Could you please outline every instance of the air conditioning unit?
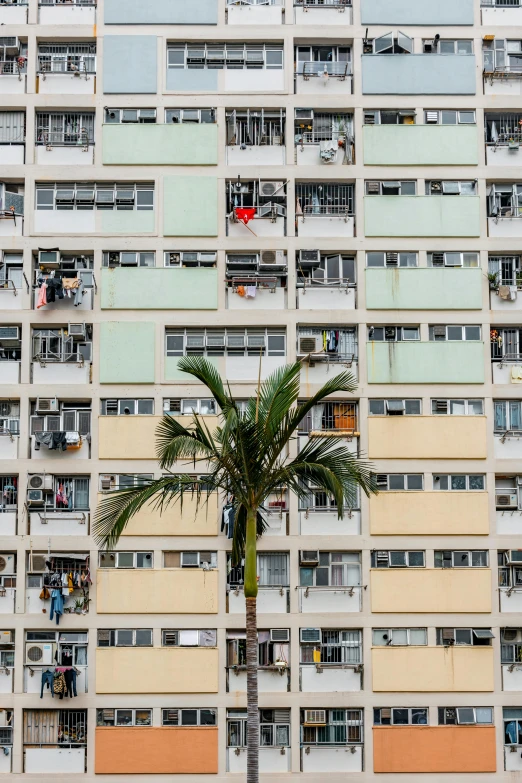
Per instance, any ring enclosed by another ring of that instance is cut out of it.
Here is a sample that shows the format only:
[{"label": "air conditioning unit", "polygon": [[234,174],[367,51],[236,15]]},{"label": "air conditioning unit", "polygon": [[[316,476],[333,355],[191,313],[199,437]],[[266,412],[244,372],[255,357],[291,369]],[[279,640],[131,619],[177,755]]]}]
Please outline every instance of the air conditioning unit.
[{"label": "air conditioning unit", "polygon": [[522,641],[522,630],[518,629],[503,629],[501,636],[501,642],[506,643],[515,643],[520,644]]},{"label": "air conditioning unit", "polygon": [[86,335],[86,327],[85,323],[68,323],[68,336],[72,337],[76,339],[85,339]]},{"label": "air conditioning unit", "polygon": [[28,490],[27,495],[27,506],[40,506],[44,504],[44,495],[42,490]]},{"label": "air conditioning unit", "polygon": [[395,341],[397,336],[397,331],[396,327],[392,326],[385,326],[384,329],[384,334],[385,340],[391,341]]},{"label": "air conditioning unit", "polygon": [[268,251],[262,251],[260,255],[260,267],[267,267],[274,270],[278,269],[285,270],[287,266],[285,251],[281,250],[272,251],[266,250]]},{"label": "air conditioning unit", "polygon": [[380,194],[380,190],[381,190],[379,181],[367,181],[366,186],[366,193],[369,194]]},{"label": "air conditioning unit", "polygon": [[0,416],[4,417],[8,417],[10,416],[12,411],[13,405],[10,401],[1,401],[0,404]]},{"label": "air conditioning unit", "polygon": [[48,560],[48,556],[44,554],[30,554],[29,559],[28,567],[31,573],[42,573],[47,571],[47,567],[46,562]]},{"label": "air conditioning unit", "polygon": [[199,557],[199,552],[181,552],[181,567],[195,568],[199,567],[200,558]]},{"label": "air conditioning unit", "polygon": [[239,254],[227,255],[227,268],[229,273],[233,274],[238,271],[253,272],[257,271],[259,256],[256,254],[247,255]]},{"label": "air conditioning unit", "polygon": [[446,337],[446,327],[444,326],[434,326],[433,329],[433,336],[436,337]]},{"label": "air conditioning unit", "polygon": [[302,355],[315,354],[323,351],[323,342],[322,337],[310,335],[311,336],[299,336],[298,341],[298,354]]},{"label": "air conditioning unit", "polygon": [[326,710],[322,709],[313,709],[309,710],[304,710],[304,725],[326,725]]},{"label": "air conditioning unit", "polygon": [[0,326],[0,341],[4,343],[11,342],[18,342],[20,338],[20,332],[19,327],[15,326]]},{"label": "air conditioning unit", "polygon": [[314,268],[320,265],[320,250],[299,250],[299,265],[303,268]]},{"label": "air conditioning unit", "polygon": [[312,551],[308,550],[300,551],[300,555],[299,559],[300,565],[318,565],[319,561],[319,551],[316,550]]},{"label": "air conditioning unit", "polygon": [[259,193],[260,197],[265,197],[284,196],[284,192],[285,182],[281,181],[261,181],[259,184]]},{"label": "air conditioning unit", "polygon": [[445,261],[443,252],[434,252],[431,257],[432,263],[432,267],[444,267]]},{"label": "air conditioning unit", "polygon": [[28,485],[29,489],[36,489],[47,490],[49,491],[53,489],[53,478],[51,474],[33,474],[29,476]]},{"label": "air conditioning unit", "polygon": [[436,52],[436,45],[435,47],[433,41],[424,41],[423,46],[423,53],[427,54],[428,53],[432,53]]},{"label": "air conditioning unit", "polygon": [[228,334],[226,341],[228,349],[244,349],[246,340],[245,335],[240,334],[238,335],[232,334]]},{"label": "air conditioning unit", "polygon": [[438,400],[434,400],[435,404],[435,408],[438,413],[447,413],[448,411],[448,402],[447,400],[443,400],[437,399]]},{"label": "air conditioning unit", "polygon": [[165,267],[179,267],[181,264],[181,253],[177,252],[165,252]]},{"label": "air conditioning unit", "polygon": [[376,485],[383,487],[381,486],[387,487],[388,482],[388,478],[387,474],[377,474],[376,477]]},{"label": "air conditioning unit", "polygon": [[60,264],[60,255],[59,251],[46,251],[40,250],[38,254],[38,261],[39,265],[48,268],[58,268]]},{"label": "air conditioning unit", "polygon": [[[496,507],[500,509],[503,508],[514,509],[518,508],[518,494],[507,494],[496,494],[495,499]],[[522,557],[520,561],[522,563]]]},{"label": "air conditioning unit", "polygon": [[120,266],[138,266],[138,253],[134,252],[121,252],[120,257]]},{"label": "air conditioning unit", "polygon": [[432,194],[437,193],[441,193],[442,191],[442,182],[440,181],[431,181],[430,186],[430,191]]},{"label": "air conditioning unit", "polygon": [[314,643],[320,643],[322,638],[321,629],[317,628],[301,628],[300,631],[300,638],[301,642]]},{"label": "air conditioning unit", "polygon": [[364,112],[363,119],[363,124],[366,125],[375,125],[376,113],[377,112]]},{"label": "air conditioning unit", "polygon": [[0,644],[10,644],[14,643],[14,632],[12,631],[0,631]]},{"label": "air conditioning unit", "polygon": [[509,560],[508,561],[509,563],[520,564],[522,563],[522,550],[512,550],[506,553]]},{"label": "air conditioning unit", "polygon": [[289,629],[270,629],[270,641],[280,643],[289,643],[290,639],[290,633]]},{"label": "air conditioning unit", "polygon": [[179,646],[179,631],[165,631],[163,634],[163,646]]},{"label": "air conditioning unit", "polygon": [[37,398],[35,411],[38,413],[59,413],[59,402],[57,398]]},{"label": "air conditioning unit", "polygon": [[439,118],[439,112],[437,111],[426,111],[426,123],[429,124],[438,124]]},{"label": "air conditioning unit", "polygon": [[108,474],[101,474],[100,477],[100,486],[101,490],[109,490],[115,487],[116,483],[116,476]]},{"label": "air conditioning unit", "polygon": [[398,253],[396,252],[386,252],[386,266],[389,267],[397,267],[399,263]]},{"label": "air conditioning unit", "polygon": [[310,122],[313,120],[314,114],[313,109],[303,108],[295,108],[295,120],[301,120]]},{"label": "air conditioning unit", "polygon": [[56,644],[48,642],[44,643],[28,642],[27,641],[25,651],[25,664],[46,665],[51,665],[55,663],[54,657],[56,650]]},{"label": "air conditioning unit", "polygon": [[15,575],[15,568],[16,558],[15,554],[0,554],[0,576]]}]

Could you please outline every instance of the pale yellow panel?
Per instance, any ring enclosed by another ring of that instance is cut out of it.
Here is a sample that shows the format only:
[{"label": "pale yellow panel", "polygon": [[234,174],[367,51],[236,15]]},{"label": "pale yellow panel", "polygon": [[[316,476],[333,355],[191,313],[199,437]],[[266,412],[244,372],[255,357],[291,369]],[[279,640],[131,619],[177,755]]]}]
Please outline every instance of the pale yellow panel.
[{"label": "pale yellow panel", "polygon": [[368,417],[369,443],[368,456],[373,459],[486,459],[486,418],[481,416],[382,416],[384,417]]},{"label": "pale yellow panel", "polygon": [[417,492],[385,492],[370,498],[370,529],[372,535],[489,535],[488,492],[457,492],[453,491]]},{"label": "pale yellow panel", "polygon": [[[203,494],[198,508],[195,496],[187,495],[183,498],[183,505],[178,501],[165,508],[161,515],[155,507],[154,502],[143,507],[129,522],[122,536],[215,536],[218,532],[218,501],[217,494],[208,495]],[[98,493],[98,504],[109,494]]]},{"label": "pale yellow panel", "polygon": [[96,648],[96,693],[142,694],[161,693],[218,693],[218,650],[214,648]]},{"label": "pale yellow panel", "polygon": [[491,570],[474,568],[454,569],[405,569],[372,569],[370,573],[371,597],[371,611],[375,613],[491,613]]},{"label": "pale yellow panel", "polygon": [[[162,418],[161,416],[100,416],[98,420],[99,434],[99,459],[156,459],[156,429]],[[213,416],[204,417],[204,422],[211,432],[216,427],[217,417]],[[192,422],[192,416],[181,416],[176,419],[184,426],[189,426]]]},{"label": "pale yellow panel", "polygon": [[373,691],[406,692],[477,692],[494,691],[494,663],[492,647],[470,646],[446,647],[373,647],[372,652],[372,683]]},{"label": "pale yellow panel", "polygon": [[166,569],[160,570],[134,569],[130,570],[110,569],[97,569],[97,610],[99,614],[215,614],[218,610],[218,574],[216,570],[206,571],[202,569]]}]

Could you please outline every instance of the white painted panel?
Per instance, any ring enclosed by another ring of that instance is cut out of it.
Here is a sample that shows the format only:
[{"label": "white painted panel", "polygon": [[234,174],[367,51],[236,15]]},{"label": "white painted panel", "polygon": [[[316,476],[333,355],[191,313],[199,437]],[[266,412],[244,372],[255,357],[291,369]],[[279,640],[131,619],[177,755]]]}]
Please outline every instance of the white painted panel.
[{"label": "white painted panel", "polygon": [[[516,747],[513,753],[510,747],[504,747],[505,761],[505,767],[506,771],[513,771],[522,772],[522,759],[520,750],[520,747]],[[515,776],[511,776],[514,780],[520,778],[520,774]]]},{"label": "white painted panel", "polygon": [[494,435],[494,454],[497,459],[522,459],[522,436],[512,437],[514,436],[507,437],[503,443],[500,435]]},{"label": "white painted panel", "polygon": [[484,95],[511,96],[519,97],[522,93],[522,79],[505,80],[499,79],[494,80],[491,85],[490,80],[486,78],[484,82]]},{"label": "white painted panel", "polygon": [[502,311],[503,314],[507,312],[519,311],[522,310],[522,291],[517,291],[517,297],[513,300],[504,300],[500,298],[498,294],[491,290],[490,295],[490,309],[497,311],[497,310]]},{"label": "white painted panel", "polygon": [[24,221],[22,216],[18,215],[13,219],[4,219],[0,221],[0,237],[4,237],[23,236],[23,227]]},{"label": "white painted panel", "polygon": [[228,25],[282,25],[282,10],[281,6],[247,6],[243,5],[233,6],[231,5],[227,7],[228,21]]},{"label": "white painted panel", "polygon": [[[285,147],[281,145],[276,146],[274,145],[250,146],[245,149],[241,149],[241,146],[227,146],[227,165],[285,165]],[[245,7],[241,5],[239,8]]]},{"label": "white painted panel", "polygon": [[510,593],[507,588],[499,588],[500,600],[500,611],[505,613],[522,612],[522,589],[516,590]]},{"label": "white painted panel", "polygon": [[352,92],[352,77],[347,75],[345,79],[330,76],[327,80],[322,76],[313,77],[306,79],[302,74],[297,74],[295,82],[296,84],[296,94],[309,94],[325,96],[326,95],[350,95]]},{"label": "white painted panel", "polygon": [[335,160],[331,163],[324,163],[320,156],[320,144],[307,144],[302,147],[297,144],[296,151],[296,159],[297,165],[316,166],[320,166],[326,169],[331,168],[334,166],[340,166],[345,165],[344,156],[344,150],[340,149],[337,154]]},{"label": "white painted panel", "polygon": [[352,511],[351,518],[345,515],[343,519],[338,519],[337,514],[329,511],[319,512],[312,511],[306,516],[305,512],[299,512],[300,534],[305,536],[324,535],[360,535],[360,529],[361,515],[360,511]]},{"label": "white painted panel", "polygon": [[[0,164],[3,165],[24,164],[24,155],[25,149],[24,145],[19,144],[15,145],[3,144],[0,147]],[[2,7],[0,6],[0,11]]]},{"label": "white painted panel", "polygon": [[17,459],[18,453],[19,436],[12,436],[12,439],[10,436],[2,434],[0,437],[0,459]]},{"label": "white painted panel", "polygon": [[47,536],[68,535],[87,536],[89,533],[89,516],[88,512],[72,512],[68,513],[58,512],[43,512],[30,511],[30,531],[32,535],[43,535]]},{"label": "white painted panel", "polygon": [[8,511],[0,514],[0,536],[16,535],[16,522],[17,516],[16,511]]},{"label": "white painted panel", "polygon": [[233,310],[284,310],[286,306],[286,289],[282,288],[276,288],[273,291],[258,289],[255,298],[248,298],[245,296],[240,296],[229,288],[227,291],[227,308]]},{"label": "white painted panel", "polygon": [[265,70],[265,69],[256,70],[248,69],[226,69],[219,72],[220,87],[224,82],[224,91],[229,92],[245,92],[249,94],[254,92],[269,93],[275,91],[283,91],[285,88],[285,73],[284,69]]},{"label": "white painted panel", "polygon": [[[54,668],[50,666],[30,667],[25,666],[24,669],[24,692],[40,696],[41,690],[41,677],[43,671]],[[76,667],[80,674],[77,674],[76,687],[78,696],[87,692],[87,666],[78,666]],[[41,705],[43,709],[48,709],[55,706],[55,698],[51,695],[51,691],[46,685],[44,689]],[[68,707],[73,704],[69,697],[65,697],[65,702],[64,706]],[[31,669],[35,674],[31,675]],[[64,618],[61,618],[63,623]]]},{"label": "white painted panel", "polygon": [[44,145],[38,145],[36,148],[36,163],[40,165],[69,165],[73,166],[84,165],[92,165],[94,161],[94,146],[89,146],[86,148],[82,146],[55,146],[48,148]]},{"label": "white painted panel", "polygon": [[24,769],[25,773],[85,773],[85,748],[27,748],[25,751],[25,765]]},{"label": "white painted panel", "polygon": [[43,609],[46,609],[47,614],[50,612],[50,600],[43,601],[40,597],[41,589],[40,587],[38,588],[26,588],[26,613],[43,615]]},{"label": "white painted panel", "polygon": [[349,216],[347,218],[334,216],[330,217],[309,215],[304,218],[302,216],[298,217],[298,237],[354,237],[354,218]]},{"label": "white painted panel", "polygon": [[275,222],[265,218],[254,218],[248,225],[251,231],[240,221],[233,223],[229,220],[228,223],[228,236],[241,239],[253,239],[252,230],[257,237],[285,237],[285,221],[283,217],[278,217]]},{"label": "white painted panel", "polygon": [[55,5],[51,6],[40,6],[39,11],[39,23],[43,25],[67,24],[72,25],[94,25],[96,21],[95,7],[90,7],[78,5]]},{"label": "white painted panel", "polygon": [[[259,371],[259,358],[252,356],[226,356],[226,376],[229,381],[252,380],[257,380]],[[261,359],[261,378],[263,379],[267,377],[278,368],[286,364],[285,357],[279,357],[263,356]]]},{"label": "white painted panel", "polygon": [[18,311],[23,309],[23,299],[22,295],[23,293],[22,289],[16,289],[16,294],[14,293],[15,289],[9,288],[6,289],[0,288],[0,310],[5,310]]},{"label": "white painted panel", "polygon": [[522,691],[522,665],[516,665],[511,672],[511,665],[502,665],[502,689],[505,691]]},{"label": "white painted panel", "polygon": [[264,536],[286,536],[287,522],[287,515],[286,511],[281,514],[275,512],[264,515],[267,523],[267,527],[264,533]]},{"label": "white painted panel", "polygon": [[[89,459],[89,443],[85,437],[82,441],[81,449],[73,449],[64,451],[56,449],[50,450],[45,446],[41,445],[39,449],[36,449],[35,436],[31,436],[31,459],[43,459],[58,460],[62,462],[68,462],[80,459]],[[65,470],[65,466],[55,469]]]},{"label": "white painted panel", "polygon": [[517,510],[509,511],[496,510],[496,532],[500,535],[522,535],[522,511]]},{"label": "white painted panel", "polygon": [[0,94],[22,94],[26,92],[26,75],[24,74],[19,75],[15,74],[2,74],[0,77]]},{"label": "white painted panel", "polygon": [[8,587],[6,590],[6,596],[0,596],[0,614],[10,614],[14,613],[15,605],[15,601],[16,589]]},{"label": "white painted panel", "polygon": [[522,151],[520,148],[516,150],[511,150],[506,146],[494,148],[496,147],[486,146],[486,160],[488,166],[501,166],[518,167],[522,166]]},{"label": "white painted panel", "polygon": [[[0,671],[0,693],[5,694],[13,692],[13,682],[14,668],[7,668],[9,669]],[[2,753],[0,753],[0,762],[2,759]]]},{"label": "white painted panel", "polygon": [[73,210],[69,211],[49,210],[36,210],[34,216],[34,229],[36,234],[62,234],[91,233],[95,233],[95,210],[89,211]]},{"label": "white painted panel", "polygon": [[[288,673],[286,670],[282,675],[277,672],[258,670],[258,684],[259,692],[268,693],[286,693],[288,690]],[[229,691],[231,694],[240,693],[245,693],[247,681],[246,676],[246,671],[241,671],[236,675],[233,671],[229,671]]]},{"label": "white painted panel", "polygon": [[297,305],[299,309],[317,309],[340,310],[351,310],[355,309],[355,288],[349,288],[307,287],[307,288],[297,288]]},{"label": "white painted panel", "polygon": [[[53,313],[57,311],[68,311],[72,319],[74,317],[73,313],[92,310],[93,304],[94,293],[92,288],[84,289],[81,305],[74,306],[74,295],[66,296],[62,299],[57,298],[54,302],[48,304],[40,308],[38,312],[47,313]],[[33,290],[33,308],[36,309],[39,293],[39,289]]]},{"label": "white painted panel", "polygon": [[[258,592],[257,603],[257,609],[258,613],[287,613],[287,598],[288,588],[282,588],[283,595],[281,595],[281,591],[277,589],[269,589],[260,587]],[[236,590],[232,590],[229,594],[229,613],[234,613],[245,614],[245,601],[244,594],[241,590],[236,594]]]},{"label": "white painted panel", "polygon": [[488,235],[491,237],[522,237],[522,218],[502,218],[498,219],[492,218],[488,218]]},{"label": "white painted panel", "polygon": [[[496,362],[492,364],[492,368],[493,384],[506,384],[511,385],[511,369],[513,364],[508,363],[504,364],[496,363]],[[513,387],[518,389],[521,388],[521,384],[513,384]],[[522,365],[522,361],[520,364]]]},{"label": "white painted panel", "polygon": [[95,79],[94,75],[89,75],[86,80],[85,76],[68,73],[47,73],[44,78],[40,73],[38,80],[38,93],[44,95],[48,94],[59,95],[81,95],[94,94],[95,86]]},{"label": "white painted panel", "polygon": [[335,376],[347,371],[351,373],[357,381],[358,375],[358,367],[356,361],[350,365],[343,363],[337,363],[319,362],[310,364],[307,362],[302,364],[301,377],[301,384],[318,384],[322,385]]},{"label": "white painted panel", "polygon": [[344,6],[338,7],[334,6],[326,7],[319,7],[299,8],[294,8],[295,18],[295,24],[304,25],[331,25],[342,26],[352,24],[352,8]]},{"label": "white painted panel", "polygon": [[19,383],[20,373],[20,362],[0,361],[0,383],[5,384],[15,384]]},{"label": "white painted panel", "polygon": [[48,364],[43,368],[39,363],[33,362],[33,377],[32,382],[36,384],[88,384],[90,381],[90,366],[88,363],[81,366],[75,363],[64,363]]},{"label": "white painted panel", "polygon": [[10,773],[12,765],[12,747],[5,746],[5,750],[7,750],[7,756],[5,753],[3,747],[0,756],[0,773]]},{"label": "white painted panel", "polygon": [[25,24],[27,23],[28,6],[4,5],[0,6],[0,25]]},{"label": "white painted panel", "polygon": [[512,8],[481,8],[482,20],[482,24],[485,26],[497,25],[506,26],[522,26],[522,8],[518,7]]},{"label": "white painted panel", "polygon": [[301,691],[312,692],[355,692],[361,690],[361,674],[355,673],[354,668],[339,669],[334,667],[330,668],[326,666],[319,672],[314,664],[310,666],[302,666],[300,670],[301,678]]},{"label": "white painted panel", "polygon": [[300,610],[302,613],[339,612],[361,612],[361,588],[357,587],[353,588],[353,595],[350,595],[347,588],[339,588],[338,590],[315,588],[309,588],[308,596],[304,589],[299,591],[300,595]]},{"label": "white painted panel", "polygon": [[[269,773],[288,772],[290,767],[290,762],[291,752],[290,748],[259,748],[259,769],[261,773]],[[245,748],[240,748],[237,756],[234,748],[227,748],[227,771],[233,773],[246,773],[247,754]]]},{"label": "white painted panel", "polygon": [[325,773],[326,772],[358,772],[362,771],[362,746],[350,746],[355,748],[355,752],[351,752],[350,747],[331,747],[327,748],[311,747],[309,753],[302,751],[302,768],[303,772]]}]

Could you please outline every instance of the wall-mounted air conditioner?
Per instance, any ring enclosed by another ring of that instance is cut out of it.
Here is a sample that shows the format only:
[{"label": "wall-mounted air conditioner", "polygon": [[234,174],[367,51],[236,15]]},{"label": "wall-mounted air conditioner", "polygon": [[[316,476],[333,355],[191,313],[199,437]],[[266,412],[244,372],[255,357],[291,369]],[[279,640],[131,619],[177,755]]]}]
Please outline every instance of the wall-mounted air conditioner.
[{"label": "wall-mounted air conditioner", "polygon": [[313,710],[304,710],[304,725],[326,725],[326,710],[317,709]]},{"label": "wall-mounted air conditioner", "polygon": [[85,339],[86,335],[86,327],[85,323],[68,323],[68,336],[77,339]]},{"label": "wall-mounted air conditioner", "polygon": [[199,567],[199,552],[181,552],[181,567],[190,568],[195,568]]},{"label": "wall-mounted air conditioner", "polygon": [[58,268],[60,264],[60,253],[58,250],[54,251],[50,251],[40,250],[38,253],[38,264],[43,267],[48,268]]},{"label": "wall-mounted air conditioner", "polygon": [[102,474],[100,477],[100,488],[102,491],[106,491],[116,487],[116,476],[109,474]]},{"label": "wall-mounted air conditioner", "polygon": [[42,490],[36,490],[28,490],[27,495],[27,505],[31,507],[32,506],[42,506],[44,503],[44,495]]},{"label": "wall-mounted air conditioner", "polygon": [[20,332],[19,327],[15,326],[0,326],[0,339],[3,343],[12,342],[18,342],[20,339]]},{"label": "wall-mounted air conditioner", "polygon": [[49,491],[53,490],[53,478],[51,474],[33,474],[29,476],[28,483],[28,489],[39,489],[43,491]]},{"label": "wall-mounted air conditioner", "polygon": [[264,198],[269,197],[280,196],[284,196],[284,192],[285,182],[281,181],[260,181],[259,186],[259,195]]},{"label": "wall-mounted air conditioner", "polygon": [[45,554],[36,554],[30,553],[29,558],[28,564],[28,568],[31,573],[44,573],[47,569],[46,563],[49,557]]},{"label": "wall-mounted air conditioner", "polygon": [[[503,493],[501,494],[496,494],[495,499],[496,507],[499,509],[518,509],[518,494]],[[522,557],[521,560],[522,563]]]},{"label": "wall-mounted air conditioner", "polygon": [[9,554],[0,554],[0,576],[4,576],[11,575],[15,574],[16,555],[11,553]]},{"label": "wall-mounted air conditioner", "polygon": [[122,251],[120,254],[120,266],[138,266],[138,252],[130,252]]},{"label": "wall-mounted air conditioner", "polygon": [[272,250],[261,251],[260,258],[260,268],[264,268],[276,271],[281,271],[286,270],[287,264],[285,251],[281,250],[271,251]]},{"label": "wall-mounted air conditioner", "polygon": [[321,633],[321,629],[317,628],[300,628],[300,638],[301,642],[306,643],[321,643],[322,634]]},{"label": "wall-mounted air conditioner", "polygon": [[310,335],[312,336],[298,336],[298,355],[304,355],[321,353],[323,350],[323,342],[322,337]]},{"label": "wall-mounted air conditioner", "polygon": [[38,413],[59,413],[59,402],[57,398],[37,398],[35,411]]},{"label": "wall-mounted air conditioner", "polygon": [[305,565],[314,566],[318,565],[319,561],[319,551],[315,550],[304,550],[300,552],[299,559],[300,565]]},{"label": "wall-mounted air conditioner", "polygon": [[314,113],[313,109],[303,108],[295,108],[295,121],[300,120],[309,122],[313,121]]},{"label": "wall-mounted air conditioner", "polygon": [[280,643],[288,643],[290,640],[290,629],[270,629],[270,641]]},{"label": "wall-mounted air conditioner", "polygon": [[314,268],[320,265],[320,250],[299,250],[299,265],[304,269]]},{"label": "wall-mounted air conditioner", "polygon": [[31,642],[27,642],[25,649],[25,663],[29,665],[31,664],[40,665],[51,665],[55,663],[54,657],[56,650],[56,644],[48,642],[44,643]]}]

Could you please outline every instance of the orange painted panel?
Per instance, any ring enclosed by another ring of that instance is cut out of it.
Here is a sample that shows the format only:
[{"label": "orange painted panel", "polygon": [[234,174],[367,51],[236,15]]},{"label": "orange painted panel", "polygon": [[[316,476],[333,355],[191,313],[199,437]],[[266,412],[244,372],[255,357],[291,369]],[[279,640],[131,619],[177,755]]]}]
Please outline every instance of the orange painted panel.
[{"label": "orange painted panel", "polygon": [[447,773],[496,772],[495,728],[478,726],[389,726],[373,728],[374,760],[374,773]]},{"label": "orange painted panel", "polygon": [[218,773],[218,727],[97,727],[95,731],[95,774],[177,774],[201,774]]}]

